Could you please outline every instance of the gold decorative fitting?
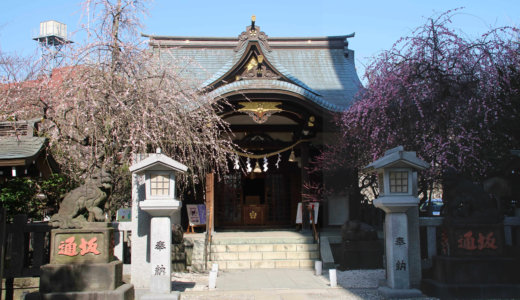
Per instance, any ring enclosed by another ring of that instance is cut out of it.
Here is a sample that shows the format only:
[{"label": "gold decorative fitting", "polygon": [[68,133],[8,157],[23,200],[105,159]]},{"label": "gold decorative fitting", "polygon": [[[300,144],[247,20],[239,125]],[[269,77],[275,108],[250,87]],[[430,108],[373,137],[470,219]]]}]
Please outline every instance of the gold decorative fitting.
[{"label": "gold decorative fitting", "polygon": [[256,123],[260,124],[265,123],[272,114],[277,113],[283,110],[277,107],[282,104],[279,102],[240,102],[239,104],[244,106],[237,111],[248,114]]},{"label": "gold decorative fitting", "polygon": [[254,220],[255,218],[256,220],[257,214],[254,210],[253,210],[249,213],[250,219]]}]

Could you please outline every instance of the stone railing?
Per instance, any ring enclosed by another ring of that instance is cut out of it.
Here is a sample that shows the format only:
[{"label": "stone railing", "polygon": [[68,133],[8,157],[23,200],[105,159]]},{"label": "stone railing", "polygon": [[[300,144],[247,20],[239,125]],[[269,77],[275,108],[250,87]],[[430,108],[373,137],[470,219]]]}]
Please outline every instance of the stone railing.
[{"label": "stone railing", "polygon": [[[441,226],[444,218],[442,217],[423,217],[419,218],[419,227],[426,227],[425,230],[421,229],[421,234],[426,234],[426,236],[421,237],[421,243],[426,243],[421,245],[421,248],[426,248],[427,257],[422,259],[422,269],[428,269],[432,267],[432,257],[437,255],[437,228]],[[520,217],[505,217],[504,222],[504,226],[505,242],[506,246],[518,246],[520,243]]]},{"label": "stone railing", "polygon": [[129,234],[131,231],[131,222],[111,222],[112,226],[114,229],[114,256],[120,260],[124,263],[130,259],[125,257],[124,244],[125,241],[128,242],[128,246],[130,246]]}]

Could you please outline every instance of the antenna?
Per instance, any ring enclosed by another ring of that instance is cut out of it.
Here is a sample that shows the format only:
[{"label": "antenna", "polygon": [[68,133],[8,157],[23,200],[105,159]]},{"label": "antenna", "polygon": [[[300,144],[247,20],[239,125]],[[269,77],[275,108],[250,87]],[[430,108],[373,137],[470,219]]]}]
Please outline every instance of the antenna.
[{"label": "antenna", "polygon": [[42,52],[42,57],[44,64],[43,68],[46,74],[51,74],[52,70],[60,65],[64,58],[64,56],[61,50],[63,46],[73,42],[67,39],[67,25],[53,20],[40,22],[40,35],[32,39],[38,41]]}]

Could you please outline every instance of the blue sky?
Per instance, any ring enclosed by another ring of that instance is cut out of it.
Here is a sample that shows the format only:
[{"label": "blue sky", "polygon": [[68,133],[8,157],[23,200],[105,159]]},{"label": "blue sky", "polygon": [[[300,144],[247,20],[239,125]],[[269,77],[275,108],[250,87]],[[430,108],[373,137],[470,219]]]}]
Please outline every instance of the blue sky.
[{"label": "blue sky", "polygon": [[[472,37],[478,36],[491,27],[507,25],[520,27],[520,0],[467,0],[463,1],[451,0],[420,1],[404,0],[385,1],[315,0],[311,1],[303,0],[271,0],[255,1],[157,0],[150,4],[149,15],[144,19],[142,32],[148,34],[184,36],[238,36],[250,22],[251,15],[257,15],[257,25],[269,36],[277,37],[294,36],[322,36],[343,35],[355,32],[356,36],[350,40],[350,46],[355,52],[358,72],[361,77],[370,58],[385,49],[389,49],[399,37],[410,34],[413,29],[423,24],[426,18],[449,9],[466,7],[454,17],[453,27],[462,31]],[[2,0],[0,4],[0,49],[5,52],[27,55],[37,52],[37,44],[31,39],[38,33],[40,21],[55,20],[67,24],[72,40],[82,40],[82,35],[78,31],[82,22],[80,1],[72,0]]]}]

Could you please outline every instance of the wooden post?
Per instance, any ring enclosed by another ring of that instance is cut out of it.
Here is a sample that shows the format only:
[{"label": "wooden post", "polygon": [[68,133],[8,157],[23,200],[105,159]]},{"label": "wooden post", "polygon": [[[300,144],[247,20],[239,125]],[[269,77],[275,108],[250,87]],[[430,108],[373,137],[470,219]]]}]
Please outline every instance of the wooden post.
[{"label": "wooden post", "polygon": [[24,231],[25,227],[27,223],[27,215],[16,215],[13,220],[12,229],[12,243],[10,255],[11,260],[10,265],[6,273],[6,277],[15,278],[13,277],[21,276],[23,271],[24,263],[26,252],[26,239]]},{"label": "wooden post", "polygon": [[214,228],[213,229],[214,223],[214,173],[210,173],[206,175],[206,230],[209,232],[210,236],[209,240],[211,243],[211,233],[213,232]]},{"label": "wooden post", "polygon": [[2,299],[2,292],[1,285],[3,277],[3,272],[5,263],[4,261],[4,257],[6,237],[5,232],[6,222],[5,217],[6,217],[5,213],[5,209],[4,207],[0,207],[0,300]]},{"label": "wooden post", "polygon": [[207,270],[211,246],[211,236],[213,229],[213,218],[214,212],[213,214],[214,186],[214,173],[210,173],[206,175],[206,191],[205,195],[206,207],[206,233],[204,249],[204,266]]},{"label": "wooden post", "polygon": [[[309,181],[309,176],[307,168],[308,168],[309,154],[309,146],[308,142],[304,142],[300,144],[301,155],[300,160],[301,158],[301,194],[308,193],[308,191],[304,188],[304,184]],[[302,232],[310,233],[311,229],[311,225],[310,222],[309,215],[306,208],[308,203],[302,199]]]}]

